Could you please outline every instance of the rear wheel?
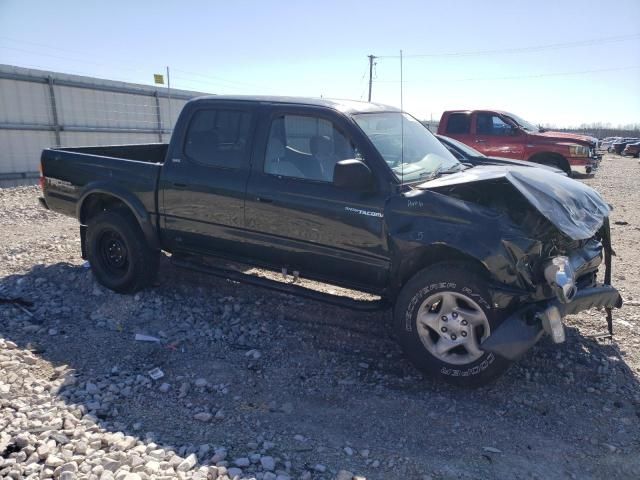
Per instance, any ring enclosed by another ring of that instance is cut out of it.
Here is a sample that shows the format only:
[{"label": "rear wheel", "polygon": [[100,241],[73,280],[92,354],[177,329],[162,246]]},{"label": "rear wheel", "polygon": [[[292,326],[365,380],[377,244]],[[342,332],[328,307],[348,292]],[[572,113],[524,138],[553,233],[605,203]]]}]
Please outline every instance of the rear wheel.
[{"label": "rear wheel", "polygon": [[151,285],[156,275],[159,262],[159,252],[149,248],[142,232],[134,218],[127,211],[114,210],[100,212],[88,222],[87,235],[87,255],[95,276],[102,285],[119,293],[132,293]]},{"label": "rear wheel", "polygon": [[403,349],[411,361],[421,370],[428,374],[460,386],[479,386],[492,381],[504,372],[510,365],[509,361],[481,349],[481,344],[498,326],[504,318],[503,312],[491,308],[490,298],[481,277],[459,264],[439,264],[419,272],[407,283],[399,295],[394,314],[394,330]]}]

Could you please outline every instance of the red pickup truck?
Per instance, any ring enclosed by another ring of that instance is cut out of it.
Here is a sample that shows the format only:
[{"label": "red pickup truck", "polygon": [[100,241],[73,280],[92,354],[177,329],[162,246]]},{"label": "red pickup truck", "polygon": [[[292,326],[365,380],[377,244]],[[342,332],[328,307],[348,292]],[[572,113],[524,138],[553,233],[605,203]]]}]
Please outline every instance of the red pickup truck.
[{"label": "red pickup truck", "polygon": [[513,114],[501,111],[481,110],[456,110],[444,112],[439,123],[438,133],[458,140],[489,156],[525,160],[557,167],[570,174],[592,174],[597,170],[601,157],[596,153],[597,139],[584,135],[547,131],[528,122]]}]

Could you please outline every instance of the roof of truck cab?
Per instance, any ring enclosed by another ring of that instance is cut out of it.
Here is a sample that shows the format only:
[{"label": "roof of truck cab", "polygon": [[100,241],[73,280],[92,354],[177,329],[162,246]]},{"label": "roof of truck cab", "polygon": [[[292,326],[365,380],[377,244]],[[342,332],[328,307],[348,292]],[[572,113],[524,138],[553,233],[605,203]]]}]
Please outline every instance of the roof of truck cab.
[{"label": "roof of truck cab", "polygon": [[448,110],[442,113],[462,113],[485,112],[489,112],[501,114],[509,116],[514,114],[511,113],[506,111],[494,109],[459,109],[455,110]]},{"label": "roof of truck cab", "polygon": [[387,105],[353,100],[305,97],[271,96],[233,95],[210,95],[193,98],[190,102],[213,101],[232,102],[253,102],[269,104],[283,104],[316,106],[334,109],[344,113],[364,113],[387,112],[391,111],[396,112],[400,111],[398,108]]}]

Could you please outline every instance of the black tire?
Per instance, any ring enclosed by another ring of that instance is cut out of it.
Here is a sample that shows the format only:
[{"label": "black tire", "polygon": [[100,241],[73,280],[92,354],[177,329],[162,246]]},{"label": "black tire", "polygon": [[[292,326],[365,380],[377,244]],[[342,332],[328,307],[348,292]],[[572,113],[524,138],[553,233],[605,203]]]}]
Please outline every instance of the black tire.
[{"label": "black tire", "polygon": [[572,175],[571,169],[568,162],[564,161],[560,158],[556,158],[552,156],[545,156],[536,161],[539,163],[548,166],[557,168],[565,172],[568,176]]},{"label": "black tire", "polygon": [[[447,335],[438,333],[431,329],[422,327],[422,338],[417,320],[419,311],[425,312],[423,304],[427,299],[443,294],[456,296],[457,306],[469,307],[478,314],[484,313],[489,330],[494,331],[506,317],[505,312],[492,308],[485,280],[470,267],[459,263],[441,263],[420,271],[409,280],[400,292],[394,310],[394,332],[405,353],[417,368],[431,376],[459,386],[475,387],[487,384],[496,379],[508,369],[511,362],[495,354],[476,350],[477,359],[471,358],[469,363],[448,363],[431,352],[425,344],[431,342],[430,338],[425,339],[425,331],[432,338],[437,338],[436,344]],[[466,356],[473,357],[463,346],[453,348],[446,354],[459,361],[464,361]],[[488,336],[484,326],[466,326],[467,334],[458,331],[458,335]],[[434,303],[427,313],[439,316],[441,307]],[[452,327],[446,340],[456,340]],[[463,314],[456,318],[448,317],[451,322],[459,321]],[[469,304],[463,299],[468,297]]]},{"label": "black tire", "polygon": [[159,251],[154,250],[149,247],[137,222],[129,212],[118,210],[102,211],[89,220],[86,239],[88,260],[97,279],[104,286],[119,293],[134,293],[152,284],[156,276],[159,263]]}]

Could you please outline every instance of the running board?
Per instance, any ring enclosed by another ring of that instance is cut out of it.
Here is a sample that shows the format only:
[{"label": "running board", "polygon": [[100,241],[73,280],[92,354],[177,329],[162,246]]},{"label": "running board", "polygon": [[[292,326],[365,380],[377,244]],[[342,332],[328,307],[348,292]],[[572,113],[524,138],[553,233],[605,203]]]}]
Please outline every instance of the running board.
[{"label": "running board", "polygon": [[325,293],[321,292],[297,285],[285,283],[236,271],[193,262],[183,257],[177,257],[174,255],[171,259],[171,263],[179,267],[206,274],[259,287],[316,301],[353,310],[370,312],[384,310],[389,308],[390,304],[384,300],[374,300],[370,301],[362,300],[357,300],[347,297]]}]

